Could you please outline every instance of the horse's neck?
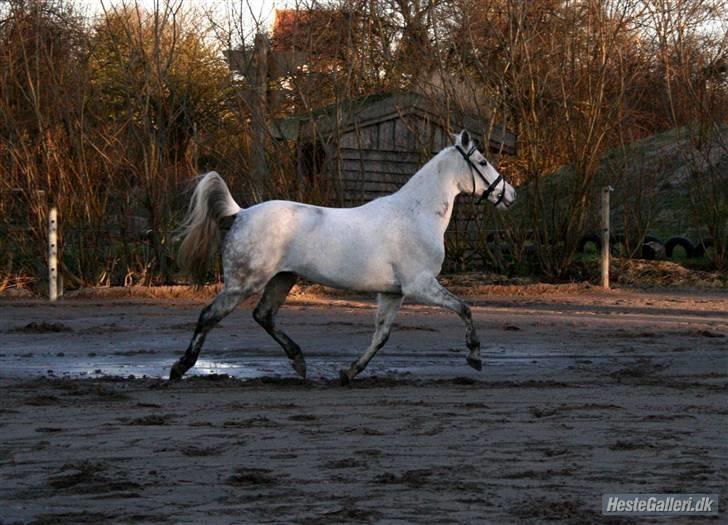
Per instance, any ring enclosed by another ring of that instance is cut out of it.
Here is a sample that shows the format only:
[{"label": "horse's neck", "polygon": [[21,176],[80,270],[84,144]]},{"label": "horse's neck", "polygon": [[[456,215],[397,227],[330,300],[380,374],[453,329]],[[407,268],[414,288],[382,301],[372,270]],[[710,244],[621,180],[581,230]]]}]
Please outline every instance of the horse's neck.
[{"label": "horse's neck", "polygon": [[447,172],[448,168],[445,159],[438,155],[421,168],[396,194],[402,203],[417,213],[425,216],[434,217],[443,234],[448,225],[452,214],[455,199],[461,191],[452,174]]}]

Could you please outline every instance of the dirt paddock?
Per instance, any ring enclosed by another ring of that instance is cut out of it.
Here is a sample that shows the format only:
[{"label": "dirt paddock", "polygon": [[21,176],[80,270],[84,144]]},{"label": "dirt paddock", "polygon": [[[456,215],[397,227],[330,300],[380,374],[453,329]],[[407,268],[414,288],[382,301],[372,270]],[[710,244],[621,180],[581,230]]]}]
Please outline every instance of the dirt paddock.
[{"label": "dirt paddock", "polygon": [[[307,381],[296,379],[280,348],[251,320],[250,305],[244,305],[209,336],[198,367],[186,380],[171,384],[161,378],[186,346],[202,302],[185,299],[102,298],[66,299],[53,306],[38,300],[0,299],[0,523],[69,524],[126,523],[545,523],[726,523],[728,473],[728,294],[724,291],[617,291],[606,293],[586,289],[563,294],[515,293],[469,297],[483,346],[484,368],[480,374],[466,366],[463,328],[455,315],[432,308],[405,305],[390,341],[350,389],[337,386],[337,372],[365,348],[372,331],[374,304],[359,297],[329,299],[298,297],[282,310],[279,323],[303,348],[310,369]],[[601,495],[607,493],[721,493],[719,517],[607,519],[601,516]]]}]

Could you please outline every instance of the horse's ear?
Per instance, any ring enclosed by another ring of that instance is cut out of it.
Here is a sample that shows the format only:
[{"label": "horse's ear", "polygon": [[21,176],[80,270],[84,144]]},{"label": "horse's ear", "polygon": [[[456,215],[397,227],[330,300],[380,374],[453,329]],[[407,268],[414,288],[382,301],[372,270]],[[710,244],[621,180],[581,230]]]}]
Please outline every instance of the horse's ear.
[{"label": "horse's ear", "polygon": [[468,146],[470,143],[471,139],[468,131],[467,130],[463,130],[460,135],[460,140],[461,144],[464,148]]}]

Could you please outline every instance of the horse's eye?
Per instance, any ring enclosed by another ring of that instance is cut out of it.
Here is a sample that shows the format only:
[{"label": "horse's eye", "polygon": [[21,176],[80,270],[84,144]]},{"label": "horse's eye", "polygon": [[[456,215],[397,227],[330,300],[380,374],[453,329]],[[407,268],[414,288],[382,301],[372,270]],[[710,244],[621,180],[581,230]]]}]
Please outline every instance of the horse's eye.
[{"label": "horse's eye", "polygon": [[484,159],[480,161],[479,160],[479,164],[482,166],[486,166],[488,165],[488,161]]}]

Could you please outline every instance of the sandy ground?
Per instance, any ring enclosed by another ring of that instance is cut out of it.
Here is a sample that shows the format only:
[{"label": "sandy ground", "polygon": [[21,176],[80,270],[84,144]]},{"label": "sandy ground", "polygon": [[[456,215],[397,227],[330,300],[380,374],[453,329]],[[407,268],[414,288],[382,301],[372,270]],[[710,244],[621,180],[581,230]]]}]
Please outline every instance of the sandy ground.
[{"label": "sandy ground", "polygon": [[[282,311],[279,322],[305,350],[310,372],[308,381],[295,379],[281,351],[250,318],[249,304],[233,314],[209,337],[196,375],[172,385],[159,378],[185,348],[201,304],[182,300],[66,300],[53,307],[40,301],[0,300],[0,523],[402,523],[425,522],[450,523],[726,523],[728,474],[728,294],[724,292],[584,292],[573,294],[474,297],[474,315],[483,343],[485,368],[480,374],[466,367],[462,328],[457,317],[433,308],[405,306],[390,342],[350,389],[336,384],[337,370],[364,349],[371,334],[373,305],[359,298],[311,301],[298,299]],[[721,493],[720,517],[607,519],[600,515],[601,495],[608,492]]]}]

